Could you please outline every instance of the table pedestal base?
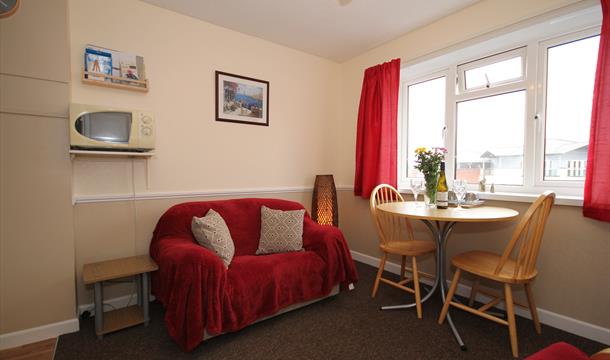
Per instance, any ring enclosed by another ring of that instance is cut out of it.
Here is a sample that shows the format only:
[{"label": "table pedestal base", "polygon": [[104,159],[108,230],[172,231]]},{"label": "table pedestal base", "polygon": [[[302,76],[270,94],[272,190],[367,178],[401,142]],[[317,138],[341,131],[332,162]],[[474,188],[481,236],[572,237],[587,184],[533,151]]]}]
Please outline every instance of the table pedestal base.
[{"label": "table pedestal base", "polygon": [[[423,303],[428,300],[436,291],[440,286],[440,293],[442,302],[444,302],[447,291],[447,285],[445,277],[445,246],[455,222],[447,222],[442,225],[439,221],[435,221],[434,224],[428,220],[421,220],[431,231],[437,243],[436,260],[436,277],[432,287],[428,292],[420,301]],[[466,351],[467,347],[462,340],[457,329],[452,320],[450,313],[448,313],[446,318],[455,339],[459,345],[461,350]],[[380,307],[380,310],[394,310],[411,308],[416,306],[416,303],[406,304]]]}]

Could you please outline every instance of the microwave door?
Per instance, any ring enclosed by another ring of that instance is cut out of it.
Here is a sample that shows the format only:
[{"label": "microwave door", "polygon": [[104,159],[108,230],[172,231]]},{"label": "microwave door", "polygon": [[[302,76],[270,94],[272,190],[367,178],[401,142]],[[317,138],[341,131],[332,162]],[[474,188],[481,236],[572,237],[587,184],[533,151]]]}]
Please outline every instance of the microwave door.
[{"label": "microwave door", "polygon": [[76,130],[82,135],[103,145],[103,143],[116,144],[129,144],[130,132],[132,120],[132,114],[127,112],[97,112],[81,115],[76,121]]}]

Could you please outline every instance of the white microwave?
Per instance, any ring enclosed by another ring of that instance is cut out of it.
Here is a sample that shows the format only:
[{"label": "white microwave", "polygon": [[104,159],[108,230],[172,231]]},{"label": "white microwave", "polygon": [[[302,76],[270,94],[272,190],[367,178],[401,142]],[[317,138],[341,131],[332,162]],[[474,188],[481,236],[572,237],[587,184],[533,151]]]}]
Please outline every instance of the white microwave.
[{"label": "white microwave", "polygon": [[69,117],[70,135],[70,145],[72,149],[135,151],[145,152],[155,149],[155,124],[153,114],[146,111],[122,109],[92,105],[76,104],[71,104]]}]

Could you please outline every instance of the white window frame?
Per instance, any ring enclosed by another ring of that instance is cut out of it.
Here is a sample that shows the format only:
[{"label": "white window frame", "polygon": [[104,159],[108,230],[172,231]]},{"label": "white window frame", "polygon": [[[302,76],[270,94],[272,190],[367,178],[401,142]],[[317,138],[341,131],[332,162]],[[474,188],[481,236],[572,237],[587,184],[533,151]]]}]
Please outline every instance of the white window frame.
[{"label": "white window frame", "polygon": [[[459,93],[462,94],[478,92],[485,89],[498,87],[507,84],[524,81],[527,73],[526,62],[526,46],[523,47],[506,51],[502,53],[492,54],[484,58],[460,64],[457,66],[458,84]],[[522,72],[522,76],[518,78],[514,78],[498,82],[493,84],[489,87],[484,86],[474,87],[470,89],[466,89],[466,77],[465,73],[470,70],[489,65],[514,58],[516,57],[521,57]]]},{"label": "white window frame", "polygon": [[[577,205],[581,203],[584,181],[556,181],[544,180],[544,114],[546,103],[544,96],[546,89],[546,56],[547,48],[599,34],[601,26],[601,12],[598,5],[562,11],[537,21],[533,21],[475,43],[452,47],[448,50],[406,64],[401,70],[398,143],[400,147],[399,155],[398,183],[400,190],[409,191],[409,180],[407,176],[407,135],[408,119],[406,119],[407,91],[409,85],[445,76],[447,80],[446,107],[446,129],[445,140],[448,151],[446,158],[448,179],[454,179],[456,166],[455,156],[457,102],[497,95],[513,91],[526,90],[526,113],[524,131],[523,185],[495,185],[496,195],[487,194],[491,198],[502,200],[531,201],[533,194],[537,194],[547,189],[554,189],[558,194],[560,199],[568,199],[566,204]],[[514,57],[517,54],[523,54],[524,79],[514,79],[493,85],[489,88],[465,89],[460,78],[465,70],[495,62]],[[469,191],[479,190],[477,184],[470,184]]]},{"label": "white window frame", "polygon": [[[406,80],[401,80],[399,91],[399,97],[401,106],[399,106],[399,120],[404,117],[405,121],[399,121],[399,139],[398,143],[400,147],[399,158],[405,161],[399,161],[398,172],[399,170],[399,187],[405,187],[401,185],[408,183],[408,149],[408,129],[409,123],[407,107],[408,101],[408,88],[413,85],[445,77],[446,81],[446,90],[451,83],[448,71],[445,70],[432,73],[427,75]],[[448,117],[446,105],[445,114],[445,127],[448,126],[447,121]],[[445,133],[445,137],[447,137],[447,133]],[[445,101],[447,105],[447,98]]]},{"label": "white window frame", "polygon": [[[544,141],[540,141],[536,144],[535,163],[537,165],[535,169],[535,187],[549,187],[567,190],[584,187],[584,180],[544,180],[544,171],[545,145]],[[540,42],[539,47],[539,69],[547,69],[548,59],[548,49],[557,46],[599,35],[600,31],[599,27],[593,26],[584,30],[557,37],[552,39]],[[547,71],[538,71],[538,82],[540,85],[537,89],[536,95],[539,100],[539,105],[536,110],[537,116],[537,125],[535,130],[537,139],[545,139],[546,117],[546,105]]]}]

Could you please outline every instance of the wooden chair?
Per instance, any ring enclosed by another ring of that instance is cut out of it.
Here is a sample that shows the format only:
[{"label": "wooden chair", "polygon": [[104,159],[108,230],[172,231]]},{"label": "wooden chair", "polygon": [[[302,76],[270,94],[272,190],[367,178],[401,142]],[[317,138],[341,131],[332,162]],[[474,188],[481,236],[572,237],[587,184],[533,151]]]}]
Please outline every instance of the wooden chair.
[{"label": "wooden chair", "polygon": [[[424,240],[414,240],[412,226],[408,219],[381,212],[377,210],[377,206],[384,203],[393,202],[400,202],[404,201],[400,193],[392,186],[385,184],[381,184],[376,187],[371,194],[370,201],[370,208],[372,217],[377,229],[379,237],[379,247],[383,254],[372,292],[373,299],[376,295],[380,281],[390,285],[413,294],[415,294],[417,315],[421,320],[422,316],[421,299],[419,281],[420,271],[418,273],[416,257],[437,251],[434,241]],[[400,280],[397,282],[382,277],[386,261],[389,254],[394,254],[402,256]],[[408,255],[412,258],[412,267],[410,270],[406,265],[406,259]],[[406,278],[405,273],[409,269],[412,274],[412,279]],[[410,288],[405,285],[413,280],[413,288]]]},{"label": "wooden chair", "polygon": [[[455,256],[452,260],[452,265],[457,268],[438,321],[442,325],[450,305],[504,325],[508,325],[512,353],[514,357],[518,357],[518,347],[514,309],[514,304],[525,307],[529,307],[536,332],[540,334],[541,329],[532,291],[531,283],[537,275],[536,265],[545,226],[555,198],[555,193],[547,190],[532,204],[516,227],[511,238],[502,255],[483,251],[472,251]],[[479,277],[499,282],[504,285],[504,297],[496,294],[493,300],[477,309],[473,307],[474,300],[477,291],[478,281],[473,285],[468,306],[452,301],[463,270]],[[511,285],[524,284],[528,302],[528,306],[518,303],[513,300]],[[485,312],[503,300],[506,306],[507,320],[498,317]],[[513,260],[511,255],[519,243],[517,255]]]}]

